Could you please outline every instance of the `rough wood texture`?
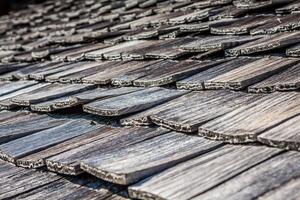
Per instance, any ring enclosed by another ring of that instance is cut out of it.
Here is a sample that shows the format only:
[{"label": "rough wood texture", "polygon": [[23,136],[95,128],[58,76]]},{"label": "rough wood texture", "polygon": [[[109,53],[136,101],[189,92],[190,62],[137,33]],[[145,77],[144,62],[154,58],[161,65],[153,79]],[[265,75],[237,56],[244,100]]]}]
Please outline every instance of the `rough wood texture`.
[{"label": "rough wood texture", "polygon": [[76,93],[93,88],[95,86],[88,84],[73,85],[57,84],[51,84],[28,93],[21,95],[12,98],[12,102],[18,105],[26,106],[30,106],[32,104],[41,102],[49,100],[68,95]]},{"label": "rough wood texture", "polygon": [[259,39],[259,37],[239,36],[215,36],[213,37],[202,37],[204,38],[198,40],[181,46],[182,49],[185,50],[193,52],[204,52],[212,50],[221,49],[225,49],[240,45],[244,43],[251,42],[251,41]]},{"label": "rough wood texture", "polygon": [[178,97],[186,93],[185,91],[172,90],[168,89],[160,88],[150,88],[143,90],[139,91],[104,100],[100,100],[92,102],[83,106],[85,112],[103,116],[118,116],[132,113],[144,110],[155,106],[170,100]]},{"label": "rough wood texture", "polygon": [[289,15],[281,17],[276,17],[274,16],[268,21],[263,25],[260,26],[252,30],[251,29],[251,34],[255,35],[260,34],[272,34],[280,32],[286,32],[299,29],[300,25],[300,19],[299,21],[300,14],[292,14],[290,15]]},{"label": "rough wood texture", "polygon": [[270,148],[254,146],[224,146],[208,153],[177,165],[129,187],[129,194],[132,198],[145,199],[189,199],[207,191],[212,188],[230,179],[256,165],[266,160],[279,153],[280,150]]},{"label": "rough wood texture", "polygon": [[212,34],[225,35],[238,35],[247,34],[251,31],[250,30],[255,28],[256,27],[263,25],[275,16],[260,16],[256,15],[258,16],[252,16],[239,19],[230,24],[222,26],[215,26],[211,27],[210,31]]},{"label": "rough wood texture", "polygon": [[[43,115],[29,114],[30,115],[25,115],[17,116],[11,120],[8,121],[1,126],[0,142],[1,144],[28,135],[57,126],[62,124],[66,122],[66,120],[62,119],[56,119],[51,117],[47,115]],[[38,126],[35,125],[38,124]]]},{"label": "rough wood texture", "polygon": [[239,143],[252,142],[257,140],[257,136],[267,130],[278,125],[295,116],[299,114],[300,109],[299,104],[299,93],[274,93],[266,95],[263,97],[245,105],[243,107],[237,108],[231,112],[204,124],[199,128],[199,134],[207,138],[224,141],[232,143]]},{"label": "rough wood texture", "polygon": [[151,120],[156,124],[174,130],[184,132],[196,132],[199,126],[204,123],[216,118],[245,105],[254,100],[261,97],[258,95],[250,95],[238,92],[222,91],[202,91],[200,92],[193,92],[189,94],[183,96],[179,98],[164,104],[155,112],[150,115]]},{"label": "rough wood texture", "polygon": [[90,102],[97,99],[104,99],[122,95],[130,93],[141,90],[141,88],[129,87],[125,87],[121,88],[101,88],[93,89],[86,91],[80,92],[76,94],[67,95],[63,97],[58,98],[31,105],[30,107],[33,111],[44,112],[50,112],[58,110],[72,107]]},{"label": "rough wood texture", "polygon": [[0,154],[1,158],[13,163],[16,163],[16,159],[47,148],[64,141],[68,140],[86,133],[102,126],[100,125],[91,125],[89,120],[71,120],[70,121],[55,127],[50,128],[46,130],[31,134],[21,138],[8,142],[4,144],[0,145]]},{"label": "rough wood texture", "polygon": [[300,65],[298,64],[297,64],[293,66],[278,74],[276,74],[264,80],[253,85],[248,87],[248,91],[250,92],[259,93],[266,93],[278,91],[287,91],[298,90],[300,87]]},{"label": "rough wood texture", "polygon": [[164,61],[158,62],[144,68],[140,68],[129,72],[123,75],[118,78],[112,78],[112,84],[117,85],[130,85],[147,87],[152,86],[157,86],[169,84],[182,79],[191,75],[209,68],[221,62],[221,61],[196,62],[194,61],[173,61],[168,60]]},{"label": "rough wood texture", "polygon": [[0,97],[0,109],[11,109],[17,107],[17,105],[10,100],[13,98],[17,98],[17,97],[30,92],[35,91],[48,85],[50,84],[44,83],[40,83],[32,86],[21,89],[6,95]]},{"label": "rough wood texture", "polygon": [[180,81],[176,82],[176,85],[178,89],[198,90],[211,89],[205,87],[210,80],[215,78],[223,74],[231,71],[238,68],[250,63],[253,62],[259,58],[241,57],[239,58],[233,59],[226,62],[222,61],[226,63],[221,63],[218,65],[204,71],[196,74]]},{"label": "rough wood texture", "polygon": [[[99,156],[100,154],[107,153],[120,149],[124,148],[127,146],[133,145],[150,139],[169,132],[169,131],[165,129],[149,128],[117,128],[103,132],[103,131],[97,136],[95,137],[93,142],[88,142],[84,145],[81,145],[76,148],[63,152],[55,156],[46,159],[47,168],[52,171],[58,172],[64,174],[77,175],[83,172],[80,166],[80,162],[90,158]],[[56,151],[60,151],[57,148]],[[41,160],[42,157],[38,158]]]},{"label": "rough wood texture", "polygon": [[297,44],[287,49],[286,52],[287,56],[296,57],[300,57],[300,44]]},{"label": "rough wood texture", "polygon": [[220,147],[221,143],[211,142],[198,137],[194,137],[174,132],[168,133],[143,142],[110,152],[98,155],[99,156],[92,157],[81,162],[81,168],[85,171],[107,181],[124,185],[129,185],[177,164],[207,152],[215,148]]},{"label": "rough wood texture", "polygon": [[[273,191],[269,193],[274,193],[273,189],[277,190],[278,186],[281,189],[285,188],[285,185],[289,185],[286,182],[299,177],[299,171],[296,169],[299,164],[299,157],[300,155],[296,152],[287,152],[276,156],[242,173],[206,192],[201,195],[195,197],[192,199],[204,199],[208,200],[227,199],[227,198],[234,199],[240,199],[249,200],[258,198],[262,195],[261,199],[265,199],[264,197],[266,192]],[[291,197],[300,192],[294,192],[290,191]],[[285,196],[290,199],[290,195]]]},{"label": "rough wood texture", "polygon": [[290,32],[286,33],[280,33],[272,35],[267,35],[260,39],[239,46],[234,48],[225,50],[226,55],[231,56],[249,55],[252,54],[257,53],[264,52],[277,49],[284,48],[297,43],[300,41],[300,33],[298,32]]},{"label": "rough wood texture", "polygon": [[280,57],[266,57],[239,67],[228,72],[224,73],[209,80],[203,83],[206,89],[223,89],[242,90],[248,86],[263,80],[267,78],[272,75],[276,74],[299,62],[297,59],[290,59],[288,58],[284,59]]},{"label": "rough wood texture", "polygon": [[271,129],[264,132],[258,136],[258,140],[263,143],[274,147],[281,148],[289,150],[294,150],[299,151],[300,149],[300,142],[298,132],[299,134],[299,123],[300,117],[299,115],[285,121]]},{"label": "rough wood texture", "polygon": [[283,199],[287,197],[292,200],[296,200],[298,199],[300,194],[299,191],[299,178],[292,180],[282,185],[282,186],[268,192],[260,197],[259,200],[279,200]]}]

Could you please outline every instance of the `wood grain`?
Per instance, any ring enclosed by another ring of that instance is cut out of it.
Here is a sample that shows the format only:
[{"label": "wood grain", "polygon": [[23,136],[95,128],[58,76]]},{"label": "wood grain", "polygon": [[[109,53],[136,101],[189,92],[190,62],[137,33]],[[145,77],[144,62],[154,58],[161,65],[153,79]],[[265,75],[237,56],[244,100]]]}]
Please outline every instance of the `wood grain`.
[{"label": "wood grain", "polygon": [[199,134],[203,136],[211,139],[224,141],[232,143],[241,143],[257,141],[257,136],[265,131],[278,125],[294,117],[299,114],[299,109],[300,109],[298,100],[299,94],[295,92],[288,93],[274,93],[265,95],[261,98],[249,103],[226,114],[207,123],[202,125],[199,129]]},{"label": "wood grain", "polygon": [[84,111],[90,113],[103,116],[118,116],[132,113],[144,110],[155,106],[170,100],[179,97],[187,92],[182,91],[174,90],[159,88],[150,88],[143,90],[139,91],[104,100],[100,100],[89,103],[83,106]]},{"label": "wood grain", "polygon": [[[121,149],[131,145],[139,143],[169,132],[169,131],[165,129],[149,128],[129,127],[131,128],[115,128],[111,130],[108,129],[107,131],[97,132],[98,136],[94,137],[94,142],[88,142],[84,145],[78,145],[78,147],[69,150],[53,156],[53,157],[46,158],[46,163],[49,170],[64,174],[77,175],[83,173],[83,171],[80,167],[80,162],[87,159],[100,155],[103,153],[108,153],[116,150],[117,149]],[[60,151],[60,148],[55,151]],[[82,141],[88,141],[87,139]],[[38,158],[40,159],[44,157]],[[37,155],[40,156],[41,154]]]},{"label": "wood grain", "polygon": [[207,152],[215,148],[220,147],[221,143],[211,142],[198,137],[186,136],[186,135],[174,132],[171,132],[128,147],[99,155],[88,159],[81,162],[81,168],[85,171],[104,180],[115,183],[124,185],[128,185],[143,179],[153,174],[157,173],[175,165],[178,163],[182,162]]},{"label": "wood grain", "polygon": [[[228,198],[233,199],[243,199],[248,200],[257,198],[262,195],[261,199],[264,199],[265,193],[274,193],[278,188],[281,190],[290,184],[286,182],[300,182],[296,181],[292,181],[293,179],[297,180],[299,176],[297,168],[299,154],[296,152],[285,152],[270,159],[248,170],[204,193],[200,195],[193,198],[194,199],[207,199],[207,200]],[[288,198],[295,196],[299,192],[293,191],[295,192],[290,191]],[[285,193],[281,191],[282,195]]]},{"label": "wood grain", "polygon": [[100,125],[91,125],[89,120],[70,120],[70,121],[55,127],[54,126],[49,129],[42,131],[40,127],[40,131],[6,143],[1,145],[0,146],[1,158],[13,163],[16,163],[16,159],[47,148],[64,141],[68,140],[86,133],[102,126]]},{"label": "wood grain", "polygon": [[190,133],[193,132],[197,132],[198,127],[207,122],[245,105],[254,100],[261,97],[258,95],[250,95],[238,92],[222,91],[202,91],[200,92],[193,92],[189,94],[183,96],[179,98],[164,104],[155,112],[150,115],[150,119],[156,124],[177,131]]},{"label": "wood grain", "polygon": [[216,186],[226,181],[264,161],[279,153],[280,150],[265,147],[245,146],[224,146],[208,153],[177,165],[129,187],[129,194],[131,198],[146,199],[189,199],[207,191]]}]

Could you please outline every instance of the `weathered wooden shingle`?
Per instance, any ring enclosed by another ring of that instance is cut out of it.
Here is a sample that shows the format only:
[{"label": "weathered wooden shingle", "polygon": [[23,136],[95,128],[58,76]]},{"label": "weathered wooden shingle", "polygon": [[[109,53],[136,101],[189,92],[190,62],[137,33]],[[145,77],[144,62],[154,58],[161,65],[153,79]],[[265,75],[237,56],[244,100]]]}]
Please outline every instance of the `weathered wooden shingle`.
[{"label": "weathered wooden shingle", "polygon": [[100,100],[89,103],[83,106],[84,111],[90,113],[103,116],[118,116],[132,113],[144,110],[155,106],[170,100],[178,97],[186,93],[185,91],[172,90],[168,89],[160,88],[150,88],[128,94],[123,95],[104,100]]},{"label": "weathered wooden shingle", "polygon": [[81,168],[85,171],[105,180],[115,183],[124,185],[128,185],[143,179],[179,163],[205,153],[215,148],[220,147],[221,143],[208,141],[198,137],[194,137],[174,132],[168,133],[143,142],[110,152],[106,154],[101,154],[98,156],[90,158],[81,162]]},{"label": "weathered wooden shingle", "polygon": [[151,198],[152,199],[189,199],[207,191],[212,188],[234,177],[244,171],[266,160],[279,153],[280,150],[263,147],[249,146],[225,146],[175,166],[129,187],[129,194],[132,198],[145,199]]}]

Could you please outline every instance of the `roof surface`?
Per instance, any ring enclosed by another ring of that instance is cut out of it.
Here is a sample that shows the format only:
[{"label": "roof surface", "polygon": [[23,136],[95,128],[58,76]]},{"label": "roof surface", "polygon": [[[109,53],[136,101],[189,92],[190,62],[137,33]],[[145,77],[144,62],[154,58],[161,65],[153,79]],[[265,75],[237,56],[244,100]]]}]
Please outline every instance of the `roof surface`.
[{"label": "roof surface", "polygon": [[0,159],[0,199],[99,199],[122,200],[131,198],[146,199],[273,199],[299,199],[300,193],[300,58],[300,1],[282,0],[133,0],[119,1],[97,0],[48,0],[42,4],[28,5],[27,9],[12,12],[0,17]]}]

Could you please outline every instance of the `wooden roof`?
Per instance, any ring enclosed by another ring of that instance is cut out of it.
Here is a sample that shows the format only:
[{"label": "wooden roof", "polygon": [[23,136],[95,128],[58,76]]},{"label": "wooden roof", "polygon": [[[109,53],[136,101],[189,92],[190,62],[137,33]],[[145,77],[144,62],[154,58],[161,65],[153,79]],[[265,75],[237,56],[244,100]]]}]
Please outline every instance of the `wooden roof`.
[{"label": "wooden roof", "polygon": [[282,0],[130,0],[123,1],[92,0],[48,0],[40,4],[30,4],[24,9],[0,16],[0,199],[101,199],[122,200],[134,198],[139,199],[273,199],[299,199],[300,175],[300,31],[300,1]]}]

